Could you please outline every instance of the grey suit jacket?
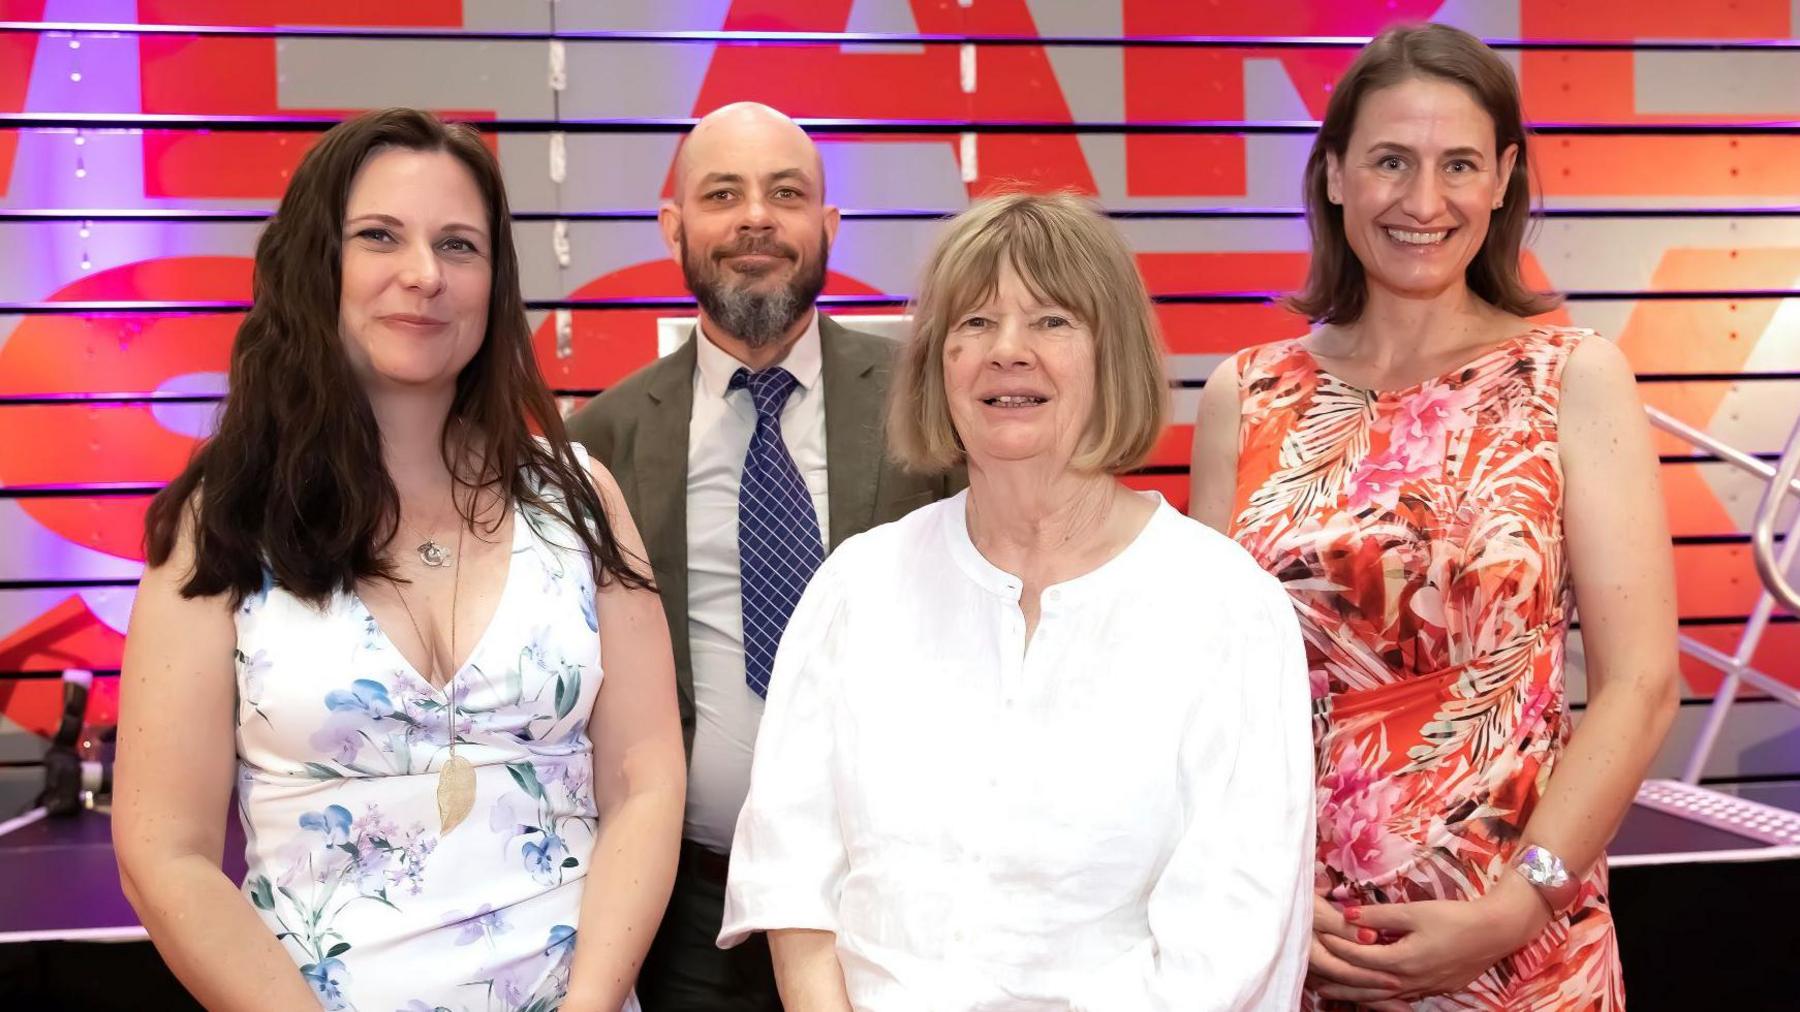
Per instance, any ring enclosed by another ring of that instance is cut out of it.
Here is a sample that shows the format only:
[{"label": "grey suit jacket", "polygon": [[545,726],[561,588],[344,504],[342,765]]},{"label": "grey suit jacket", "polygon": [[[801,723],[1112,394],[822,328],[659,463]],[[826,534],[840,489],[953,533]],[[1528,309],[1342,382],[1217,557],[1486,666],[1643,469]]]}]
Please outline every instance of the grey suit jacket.
[{"label": "grey suit jacket", "polygon": [[[635,372],[572,415],[568,421],[569,435],[600,460],[617,478],[647,549],[671,632],[684,737],[691,750],[695,718],[687,607],[686,478],[696,350],[693,336],[679,350]],[[856,533],[899,518],[918,507],[950,495],[966,483],[960,475],[923,477],[906,472],[887,459],[884,440],[884,405],[896,346],[891,340],[842,327],[820,313],[830,523],[828,552]]]}]

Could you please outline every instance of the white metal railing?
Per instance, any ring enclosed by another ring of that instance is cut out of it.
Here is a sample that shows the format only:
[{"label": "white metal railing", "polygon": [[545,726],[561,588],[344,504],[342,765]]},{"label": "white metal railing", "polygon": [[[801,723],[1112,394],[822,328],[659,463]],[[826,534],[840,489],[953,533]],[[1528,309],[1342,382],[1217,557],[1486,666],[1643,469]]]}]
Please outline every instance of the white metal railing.
[{"label": "white metal railing", "polygon": [[1800,593],[1788,579],[1800,547],[1800,509],[1796,512],[1777,553],[1773,527],[1789,495],[1800,493],[1800,421],[1796,425],[1777,464],[1773,466],[1655,408],[1645,409],[1653,425],[1763,480],[1767,486],[1752,524],[1752,553],[1763,587],[1734,651],[1729,654],[1685,635],[1679,637],[1680,650],[1723,672],[1723,680],[1713,700],[1682,775],[1683,782],[1697,784],[1741,684],[1748,684],[1793,708],[1800,709],[1800,691],[1755,667],[1751,663],[1777,605],[1800,614]]}]

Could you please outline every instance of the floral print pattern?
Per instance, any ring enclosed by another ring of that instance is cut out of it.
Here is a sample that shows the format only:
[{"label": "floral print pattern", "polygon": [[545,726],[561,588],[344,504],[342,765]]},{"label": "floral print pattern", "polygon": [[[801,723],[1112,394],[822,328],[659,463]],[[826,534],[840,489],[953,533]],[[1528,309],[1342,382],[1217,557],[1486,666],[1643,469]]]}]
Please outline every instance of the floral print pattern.
[{"label": "floral print pattern", "polygon": [[[1571,733],[1563,680],[1563,650],[1572,604],[1561,530],[1562,483],[1556,429],[1562,367],[1586,331],[1533,327],[1447,374],[1396,392],[1360,389],[1325,371],[1297,339],[1240,352],[1240,457],[1230,533],[1285,583],[1300,615],[1311,667],[1319,774],[1317,884],[1339,902],[1363,904],[1477,897],[1502,875]],[[1623,1009],[1622,987],[1603,864],[1589,875],[1575,909],[1459,993],[1423,999],[1418,1009]],[[1308,994],[1309,1010],[1328,1004]]]},{"label": "floral print pattern", "polygon": [[[495,612],[463,668],[440,690],[414,671],[356,594],[342,593],[320,610],[268,585],[237,610],[239,806],[247,837],[246,897],[293,958],[323,1008],[364,1012],[547,1012],[560,1004],[568,984],[584,879],[598,827],[587,724],[601,680],[593,581],[585,554],[560,544],[545,519],[516,509],[510,565]],[[451,834],[439,834],[435,790],[452,735],[476,774],[475,812]]]}]

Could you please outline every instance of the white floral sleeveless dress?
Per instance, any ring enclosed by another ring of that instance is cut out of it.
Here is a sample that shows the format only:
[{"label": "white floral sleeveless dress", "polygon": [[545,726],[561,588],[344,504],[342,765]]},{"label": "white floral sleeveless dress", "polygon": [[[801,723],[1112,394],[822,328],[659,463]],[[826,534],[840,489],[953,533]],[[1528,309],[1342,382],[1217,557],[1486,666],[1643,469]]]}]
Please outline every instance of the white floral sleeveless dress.
[{"label": "white floral sleeveless dress", "polygon": [[[557,1009],[567,989],[585,875],[597,827],[588,721],[602,678],[593,581],[586,554],[565,527],[525,508],[515,509],[510,567],[496,612],[465,665],[440,692],[411,667],[355,594],[338,593],[322,611],[267,585],[237,610],[239,809],[247,838],[245,896],[293,957],[325,1009],[402,1012]],[[439,833],[435,781],[447,755],[448,690],[457,693],[457,752],[475,765],[476,797],[469,817],[446,836]]]}]

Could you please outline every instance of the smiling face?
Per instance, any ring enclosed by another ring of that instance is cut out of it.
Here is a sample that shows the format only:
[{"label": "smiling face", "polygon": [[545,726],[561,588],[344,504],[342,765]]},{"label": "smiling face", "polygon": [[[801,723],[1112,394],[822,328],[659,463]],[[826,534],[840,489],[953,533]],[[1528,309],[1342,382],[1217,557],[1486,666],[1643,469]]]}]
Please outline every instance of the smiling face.
[{"label": "smiling face", "polygon": [[354,176],[346,203],[341,254],[340,331],[353,371],[367,390],[450,386],[479,349],[486,333],[492,273],[488,210],[472,173],[449,152],[387,148],[371,154]]},{"label": "smiling face", "polygon": [[659,218],[666,240],[711,327],[756,348],[778,341],[809,313],[825,282],[829,246],[837,228],[837,210],[824,203],[823,167],[816,147],[792,120],[765,106],[745,102],[718,110],[697,124],[678,154],[675,198],[663,206]]},{"label": "smiling face", "polygon": [[950,419],[971,463],[979,468],[1001,462],[1045,460],[1066,468],[1090,425],[1096,398],[1096,345],[1090,325],[1032,291],[1009,262],[1001,267],[994,290],[982,303],[958,315],[944,340],[942,368]]},{"label": "smiling face", "polygon": [[1341,204],[1346,239],[1365,271],[1369,287],[1409,298],[1432,298],[1465,285],[1465,271],[1482,247],[1496,203],[1502,198],[1518,152],[1514,145],[1496,154],[1494,121],[1466,89],[1438,78],[1411,78],[1364,95],[1343,155],[1327,154],[1327,183],[1331,201]]}]

